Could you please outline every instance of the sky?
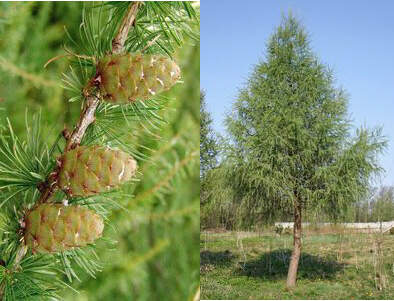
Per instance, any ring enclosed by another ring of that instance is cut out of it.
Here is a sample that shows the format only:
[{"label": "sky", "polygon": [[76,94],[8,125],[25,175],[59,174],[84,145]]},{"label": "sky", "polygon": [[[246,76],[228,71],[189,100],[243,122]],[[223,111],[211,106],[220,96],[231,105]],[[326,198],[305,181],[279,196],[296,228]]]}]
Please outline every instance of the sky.
[{"label": "sky", "polygon": [[389,146],[381,157],[380,163],[387,170],[377,184],[394,185],[394,14],[394,1],[388,0],[373,1],[361,0],[334,1],[278,0],[265,1],[253,0],[219,0],[211,1],[206,0],[201,3],[201,88],[205,91],[207,106],[212,116],[214,129],[220,133],[225,135],[224,119],[225,113],[229,112],[240,88],[244,86],[255,64],[264,57],[268,39],[280,23],[282,14],[286,14],[290,10],[303,24],[309,34],[312,49],[322,61],[333,69],[337,86],[345,89],[349,95],[349,114],[355,126],[383,127],[383,133],[389,141]]}]

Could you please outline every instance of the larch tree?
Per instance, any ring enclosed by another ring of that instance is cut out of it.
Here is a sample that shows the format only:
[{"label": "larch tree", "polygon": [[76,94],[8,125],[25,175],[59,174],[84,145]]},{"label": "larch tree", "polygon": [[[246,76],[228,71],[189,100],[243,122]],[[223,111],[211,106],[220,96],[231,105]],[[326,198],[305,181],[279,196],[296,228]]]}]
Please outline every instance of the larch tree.
[{"label": "larch tree", "polygon": [[215,167],[217,163],[217,157],[218,153],[217,140],[214,132],[212,128],[212,118],[206,107],[205,97],[205,93],[201,91],[200,100],[200,173],[203,178],[207,171]]},{"label": "larch tree", "polygon": [[212,118],[209,111],[207,111],[205,99],[205,93],[201,90],[200,99],[200,204],[204,205],[210,202],[212,198],[211,180],[212,180],[214,168],[218,165],[217,157],[219,152],[218,146],[217,137],[212,127]]},{"label": "larch tree", "polygon": [[291,211],[294,217],[293,248],[288,270],[287,288],[295,287],[297,273],[301,251],[302,217],[304,211],[311,208],[328,211],[329,216],[337,216],[350,204],[356,201],[367,193],[372,176],[381,171],[377,158],[384,148],[386,143],[380,128],[374,129],[360,128],[353,134],[352,125],[347,112],[348,99],[345,92],[335,86],[332,73],[313,53],[309,44],[308,35],[298,21],[291,15],[283,18],[282,22],[271,37],[267,46],[266,58],[256,65],[246,85],[240,92],[232,111],[227,118],[227,127],[233,143],[232,161],[235,165],[232,180],[237,192],[251,209],[250,216],[257,212],[266,212],[267,219]]}]

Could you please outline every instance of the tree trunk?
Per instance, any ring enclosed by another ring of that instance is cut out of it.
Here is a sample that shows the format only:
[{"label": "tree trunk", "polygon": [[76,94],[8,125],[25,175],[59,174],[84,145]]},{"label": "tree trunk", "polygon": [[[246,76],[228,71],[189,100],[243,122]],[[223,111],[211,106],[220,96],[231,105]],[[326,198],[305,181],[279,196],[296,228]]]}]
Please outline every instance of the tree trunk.
[{"label": "tree trunk", "polygon": [[288,271],[287,282],[287,288],[291,289],[291,288],[295,287],[298,267],[301,250],[301,205],[297,197],[294,202],[294,216],[293,239],[293,244],[294,246],[292,254]]}]

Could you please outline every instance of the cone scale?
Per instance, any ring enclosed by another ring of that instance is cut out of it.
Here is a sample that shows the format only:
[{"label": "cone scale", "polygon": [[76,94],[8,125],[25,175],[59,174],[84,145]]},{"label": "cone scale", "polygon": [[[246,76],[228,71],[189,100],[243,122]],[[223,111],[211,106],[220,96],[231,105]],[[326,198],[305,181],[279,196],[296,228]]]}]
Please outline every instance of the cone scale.
[{"label": "cone scale", "polygon": [[104,226],[102,218],[93,211],[83,207],[77,206],[65,206],[62,204],[48,204],[39,205],[28,212],[25,216],[24,220],[25,224],[24,235],[24,240],[26,245],[31,248],[33,253],[49,253],[65,251],[77,247],[82,247],[94,242],[97,238],[101,237]]},{"label": "cone scale", "polygon": [[153,55],[136,53],[132,54],[127,53],[119,55],[107,55],[98,62],[95,80],[99,85],[100,92],[104,100],[111,103],[122,104],[133,102],[137,100],[146,100],[159,93],[168,90],[177,82],[180,77],[180,70],[176,63],[167,57],[159,55]]}]

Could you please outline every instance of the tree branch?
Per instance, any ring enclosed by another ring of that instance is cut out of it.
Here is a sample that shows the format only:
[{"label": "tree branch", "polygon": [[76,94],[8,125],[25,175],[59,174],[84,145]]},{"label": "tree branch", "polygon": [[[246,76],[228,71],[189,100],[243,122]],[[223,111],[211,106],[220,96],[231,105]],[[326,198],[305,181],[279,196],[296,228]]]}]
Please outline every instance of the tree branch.
[{"label": "tree branch", "polygon": [[[95,113],[101,97],[97,91],[95,92],[89,92],[85,94],[86,101],[85,106],[81,113],[79,120],[76,126],[67,140],[66,146],[63,152],[66,152],[74,148],[79,145],[89,125],[95,121]],[[113,53],[123,51],[124,43],[136,17],[136,16],[140,2],[134,2],[130,7],[122,22],[122,23],[112,43],[112,44],[117,46],[113,49]],[[56,168],[44,185],[45,189],[42,189],[40,198],[38,202],[41,203],[46,202],[51,196],[55,190],[56,185],[56,175],[59,171],[59,167]]]},{"label": "tree branch", "polygon": [[123,50],[125,41],[126,41],[130,28],[132,27],[134,22],[136,18],[138,7],[140,3],[141,2],[137,1],[130,6],[126,15],[120,27],[116,36],[112,41],[112,53],[117,54],[121,53]]},{"label": "tree branch", "polygon": [[83,110],[75,128],[68,140],[66,146],[65,151],[72,149],[79,145],[89,125],[95,121],[95,113],[101,97],[97,94],[91,94],[87,96],[85,108]]},{"label": "tree branch", "polygon": [[[72,133],[70,139],[68,139],[65,151],[75,148],[81,141],[89,125],[94,122],[95,118],[95,112],[99,103],[100,95],[96,94],[88,94],[86,97],[86,106],[82,112],[79,120],[76,127]],[[124,44],[127,38],[129,32],[136,18],[137,13],[140,2],[136,1],[129,8],[115,37],[112,41],[112,53],[116,54],[121,53],[124,49]]]}]

